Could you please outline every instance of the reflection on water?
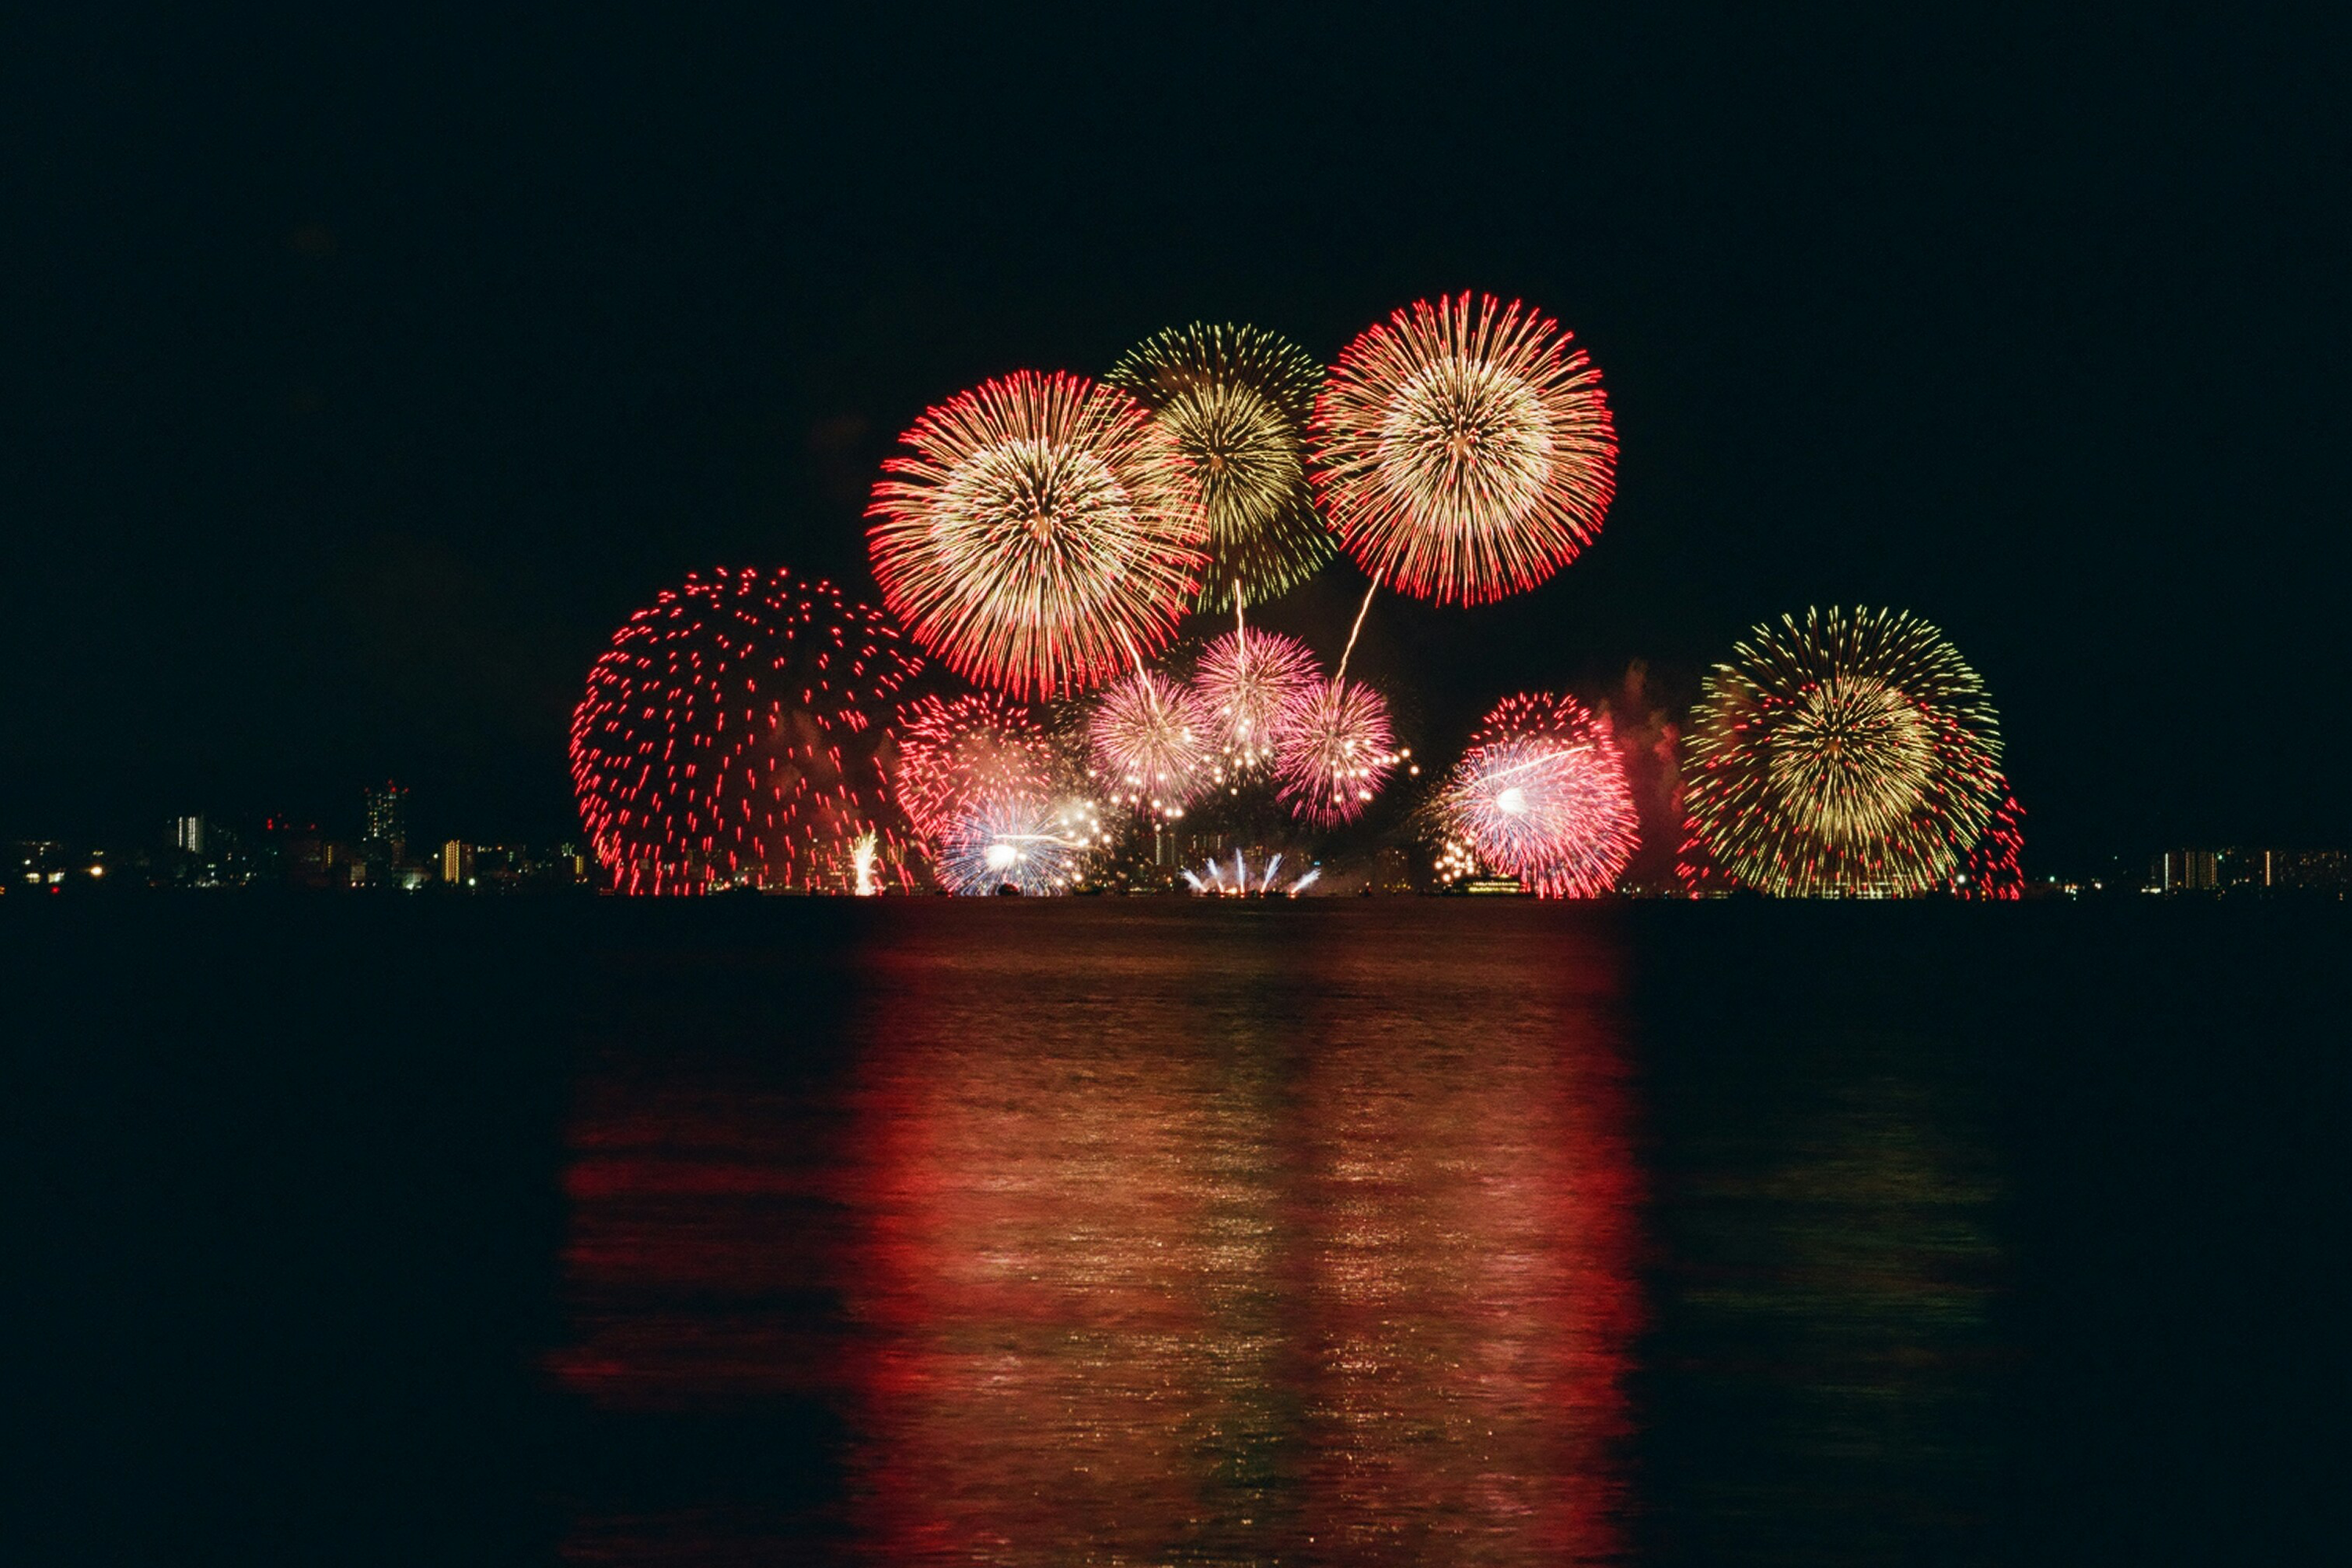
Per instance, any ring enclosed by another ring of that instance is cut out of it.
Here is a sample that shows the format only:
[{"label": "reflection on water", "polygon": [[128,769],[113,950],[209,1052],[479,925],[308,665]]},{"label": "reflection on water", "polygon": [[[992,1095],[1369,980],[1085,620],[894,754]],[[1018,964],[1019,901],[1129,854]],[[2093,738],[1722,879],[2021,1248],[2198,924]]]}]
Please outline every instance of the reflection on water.
[{"label": "reflection on water", "polygon": [[[836,1480],[819,1496],[675,1495],[651,1509],[583,1498],[572,1546],[583,1561],[719,1561],[769,1546],[883,1562],[1509,1563],[1614,1560],[1624,1552],[1625,1371],[1635,1330],[1635,1189],[1617,1021],[1618,958],[1596,929],[1464,922],[1399,944],[1351,920],[1238,919],[1153,910],[1078,934],[1022,909],[980,942],[966,920],[910,919],[849,964],[848,1059],[816,1078],[745,1052],[632,1049],[624,1026],[580,1099],[570,1256],[576,1338],[560,1374],[606,1410],[702,1415],[800,1401],[837,1421]],[[786,1006],[772,1061],[792,1061]]]},{"label": "reflection on water", "polygon": [[0,1562],[742,1563],[1619,1561],[1681,1564],[2318,1563],[2341,1555],[2342,1254],[2352,1100],[2345,920],[2284,906],[1638,905],[1588,910],[1452,900],[1204,907],[1121,900],[406,905],[42,907],[0,947],[17,1025],[6,1059],[20,1347],[11,1412],[26,1433]]},{"label": "reflection on water", "polygon": [[1039,945],[983,950],[944,935],[890,952],[861,1080],[873,1245],[850,1312],[882,1333],[859,1456],[861,1495],[888,1558],[934,1552],[1014,1563],[1085,1560],[1504,1562],[1614,1555],[1622,1372],[1632,1327],[1629,1151],[1606,1005],[1612,978],[1604,952],[1499,954],[1462,940],[1395,960],[1343,931],[1185,923],[1100,965]]},{"label": "reflection on water", "polygon": [[[618,1563],[782,1562],[1482,1563],[1980,1559],[1993,1185],[1938,1086],[1894,1056],[1803,1034],[1758,1038],[1668,997],[1639,1039],[1628,957],[1606,912],[1417,907],[1253,910],[1115,906],[894,910],[850,948],[814,962],[750,951],[625,976],[576,1103],[567,1294],[572,1337],[554,1370],[604,1423],[570,1497],[573,1559]],[[699,1028],[674,1027],[686,993]]]}]

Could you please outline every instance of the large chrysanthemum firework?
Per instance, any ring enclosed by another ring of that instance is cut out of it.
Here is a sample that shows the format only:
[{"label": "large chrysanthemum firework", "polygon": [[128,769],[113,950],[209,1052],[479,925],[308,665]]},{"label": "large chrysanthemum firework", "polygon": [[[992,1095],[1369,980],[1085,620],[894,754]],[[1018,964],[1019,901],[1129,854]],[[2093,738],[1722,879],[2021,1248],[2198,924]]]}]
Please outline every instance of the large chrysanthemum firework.
[{"label": "large chrysanthemum firework", "polygon": [[1638,839],[1638,816],[1610,722],[1569,698],[1539,693],[1508,698],[1486,717],[1437,796],[1437,812],[1448,833],[1466,844],[1480,862],[1522,879],[1541,896],[1585,898],[1608,893],[1631,858]]},{"label": "large chrysanthemum firework", "polygon": [[960,674],[1024,698],[1084,689],[1166,645],[1198,589],[1206,528],[1197,491],[1173,438],[1128,394],[1073,375],[1024,371],[986,384],[926,413],[902,438],[913,453],[888,459],[868,510],[872,562],[887,605],[924,645]]},{"label": "large chrysanthemum firework", "polygon": [[1290,721],[1277,736],[1275,765],[1278,797],[1300,821],[1318,827],[1339,826],[1359,816],[1404,755],[1396,749],[1387,703],[1366,685],[1338,678],[1312,688],[1294,706]]},{"label": "large chrysanthemum firework", "polygon": [[1214,782],[1211,720],[1195,695],[1184,684],[1149,669],[1138,669],[1104,691],[1087,724],[1088,749],[1098,771],[1118,799],[1164,816],[1174,816]]},{"label": "large chrysanthemum firework", "polygon": [[941,882],[953,893],[988,895],[1010,887],[1028,895],[1067,893],[1085,873],[1090,855],[1107,841],[1095,808],[1086,800],[1012,796],[970,802],[950,817],[938,835],[935,865]]},{"label": "large chrysanthemum firework", "polygon": [[1897,895],[1916,892],[1944,880],[1984,832],[2003,790],[1997,718],[1979,679],[1930,624],[1897,612],[1833,609],[1758,627],[1706,679],[1689,736],[1685,806],[1711,858],[1740,883],[1780,896]]},{"label": "large chrysanthemum firework", "polygon": [[1482,604],[1532,588],[1570,561],[1597,534],[1612,495],[1616,444],[1599,372],[1556,322],[1529,309],[1467,294],[1415,305],[1363,331],[1344,352],[1318,401],[1310,433],[1315,487],[1346,548],[1374,579],[1438,603]]},{"label": "large chrysanthemum firework", "polygon": [[1213,740],[1230,771],[1249,773],[1272,763],[1277,740],[1302,701],[1324,684],[1318,662],[1307,646],[1293,637],[1241,626],[1213,640],[1201,655],[1192,684],[1211,721]]},{"label": "large chrysanthemum firework", "polygon": [[1047,735],[1025,708],[987,691],[949,699],[929,695],[902,709],[893,731],[899,754],[895,786],[899,802],[918,832],[933,838],[981,803],[1013,799],[1045,800],[1067,790],[1066,772]]},{"label": "large chrysanthemum firework", "polygon": [[1160,332],[1122,357],[1106,379],[1137,396],[1173,438],[1198,487],[1207,516],[1209,561],[1197,608],[1228,610],[1273,597],[1316,571],[1332,553],[1331,535],[1317,514],[1303,468],[1304,433],[1323,374],[1322,364],[1289,341],[1254,326],[1194,324]]},{"label": "large chrysanthemum firework", "polygon": [[920,667],[920,658],[880,613],[848,602],[830,583],[800,581],[785,571],[719,571],[691,576],[629,619],[593,666],[571,727],[571,766],[583,821],[598,864],[623,892],[688,893],[737,885],[850,890],[877,864],[897,866],[896,855],[856,848],[870,834],[895,847],[880,756],[884,732],[873,718]]}]

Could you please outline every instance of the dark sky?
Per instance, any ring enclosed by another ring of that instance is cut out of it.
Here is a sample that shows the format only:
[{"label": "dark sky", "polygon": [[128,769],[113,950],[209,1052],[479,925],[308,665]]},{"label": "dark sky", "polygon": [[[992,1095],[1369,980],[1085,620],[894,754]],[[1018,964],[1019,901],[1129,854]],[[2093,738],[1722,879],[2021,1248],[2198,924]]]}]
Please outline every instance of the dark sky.
[{"label": "dark sky", "polygon": [[[53,7],[6,65],[5,637],[0,834],[142,834],[179,808],[353,817],[364,779],[410,781],[423,833],[553,837],[572,830],[562,726],[587,663],[626,612],[695,566],[778,562],[869,586],[859,516],[875,465],[924,405],[1017,365],[1097,372],[1149,331],[1196,317],[1255,321],[1329,358],[1361,325],[1421,295],[1468,287],[1528,298],[1572,326],[1605,371],[1623,445],[1620,496],[1600,543],[1540,593],[1479,613],[1377,603],[1359,656],[1441,751],[1497,694],[1538,686],[1613,689],[1634,659],[1675,699],[1756,619],[1832,600],[1904,605],[1940,624],[1993,688],[2040,869],[2177,839],[2352,841],[2344,640],[2347,350],[2345,112],[2336,38],[2245,22],[1902,7],[1864,26],[1618,5],[1602,12],[1338,9],[1316,17],[1100,7],[1076,23],[971,6],[944,22],[898,7],[766,7],[756,23],[632,22],[584,8],[413,7],[386,21],[333,5],[246,25]],[[1360,580],[1344,565],[1275,616],[1312,632],[1343,621]]]}]

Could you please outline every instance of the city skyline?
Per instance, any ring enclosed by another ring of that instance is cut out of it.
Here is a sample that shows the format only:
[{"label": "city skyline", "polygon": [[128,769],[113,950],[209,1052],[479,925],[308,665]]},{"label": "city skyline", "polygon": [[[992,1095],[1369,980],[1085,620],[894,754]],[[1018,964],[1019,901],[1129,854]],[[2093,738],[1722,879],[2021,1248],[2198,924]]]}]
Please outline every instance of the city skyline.
[{"label": "city skyline", "polygon": [[[503,890],[612,889],[577,831],[545,840],[436,830],[410,840],[404,834],[412,791],[394,779],[360,785],[348,812],[316,815],[194,811],[167,817],[152,835],[86,839],[0,831],[19,861],[0,893],[26,886],[73,886],[98,868],[149,886],[194,888],[404,889],[478,884]],[[2352,851],[2339,846],[2211,842],[2121,852],[2067,867],[2027,866],[2026,896],[2137,893],[2346,896],[2352,891]],[[1248,861],[1232,872],[1244,884],[1288,856],[1293,878],[1323,863],[1314,847],[1269,831],[1170,824],[1124,847],[1088,883],[1100,890],[1230,892],[1225,858],[1239,854]],[[1354,837],[1337,847],[1336,862],[1350,868],[1346,891],[1494,891],[1517,879],[1482,867],[1445,835],[1402,831]],[[1616,897],[1687,898],[1691,891],[1629,871],[1613,889]]]}]

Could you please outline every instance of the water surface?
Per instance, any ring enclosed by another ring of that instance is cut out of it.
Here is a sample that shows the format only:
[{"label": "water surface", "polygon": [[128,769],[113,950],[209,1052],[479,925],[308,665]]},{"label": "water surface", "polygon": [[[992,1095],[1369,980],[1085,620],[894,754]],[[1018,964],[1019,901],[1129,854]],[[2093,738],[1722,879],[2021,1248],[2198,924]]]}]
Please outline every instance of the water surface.
[{"label": "water surface", "polygon": [[52,1560],[1132,1563],[1966,1563],[2244,1560],[2317,1542],[2342,1443],[2332,1274],[2343,1209],[2343,918],[2333,910],[1561,907],[1405,900],[1213,907],[1163,900],[642,908],[277,906],[219,901],[65,911],[12,922],[18,987],[44,1025],[11,1056],[43,1357],[27,1383],[50,1458],[25,1539]]}]

